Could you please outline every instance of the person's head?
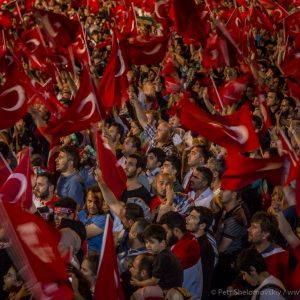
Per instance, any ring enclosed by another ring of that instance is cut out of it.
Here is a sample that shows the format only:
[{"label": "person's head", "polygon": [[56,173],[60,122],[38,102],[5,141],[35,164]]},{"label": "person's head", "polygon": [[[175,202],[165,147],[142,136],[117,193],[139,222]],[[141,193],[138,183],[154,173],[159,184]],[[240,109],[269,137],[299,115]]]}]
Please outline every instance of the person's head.
[{"label": "person's head", "polygon": [[160,120],[159,124],[156,131],[156,141],[160,143],[166,143],[170,142],[171,137],[172,133],[172,129],[170,125],[165,121]]},{"label": "person's head", "polygon": [[267,266],[265,260],[262,256],[255,248],[251,247],[248,249],[246,249],[241,252],[238,257],[236,266],[238,271],[239,271],[242,276],[244,280],[252,286],[256,286],[260,284],[260,282],[258,279],[258,275],[262,273],[267,271]]},{"label": "person's head", "polygon": [[267,93],[267,99],[266,97],[267,102],[267,106],[270,108],[277,108],[279,105],[280,100],[277,92],[273,91],[271,91]]},{"label": "person's head", "polygon": [[18,274],[17,271],[14,266],[11,266],[8,270],[8,271],[3,277],[3,290],[9,293],[10,292],[19,288],[20,288],[23,283],[23,281]]},{"label": "person's head", "polygon": [[137,137],[141,134],[142,130],[141,126],[140,125],[137,121],[133,120],[132,122],[131,120],[130,127],[130,134],[131,136],[135,136]]},{"label": "person's head", "polygon": [[144,170],[145,166],[145,164],[142,156],[138,154],[132,154],[127,157],[124,170],[126,175],[128,179],[137,178],[142,171]]},{"label": "person's head", "polygon": [[165,156],[165,152],[162,149],[158,148],[153,148],[149,150],[147,156],[147,164],[146,168],[151,171],[162,165],[166,155]]},{"label": "person's head", "polygon": [[181,169],[181,161],[174,155],[170,156],[167,156],[165,160],[162,165],[161,169],[161,173],[163,174],[167,174],[175,177],[179,177]]},{"label": "person's head", "polygon": [[141,206],[137,204],[133,203],[127,203],[120,213],[120,218],[123,225],[125,229],[130,229],[131,227],[138,219],[143,218],[144,218],[144,212]]},{"label": "person's head", "polygon": [[209,156],[207,151],[205,147],[203,146],[198,145],[193,147],[192,148],[189,154],[188,155],[188,166],[190,167],[194,167],[198,166],[203,165],[206,163]]},{"label": "person's head", "polygon": [[90,282],[91,286],[94,286],[97,276],[99,262],[100,256],[99,254],[90,254],[86,256],[85,256],[82,262],[81,267],[81,271],[83,274],[87,279]]},{"label": "person's head", "polygon": [[212,171],[213,177],[214,179],[221,178],[222,175],[225,169],[225,163],[223,159],[219,159],[212,157],[208,159],[207,163],[207,167]]},{"label": "person's head", "polygon": [[172,128],[177,128],[181,126],[180,119],[178,115],[176,114],[172,115],[169,119],[169,123]]},{"label": "person's head", "polygon": [[206,232],[211,226],[213,222],[213,215],[212,211],[208,208],[201,206],[196,206],[198,207],[193,207],[190,213],[186,219],[186,229],[192,232],[192,233],[196,233],[200,231],[202,232]]},{"label": "person's head", "polygon": [[47,172],[43,172],[37,174],[36,180],[33,192],[34,193],[36,197],[40,198],[42,200],[50,200],[53,196],[55,188],[55,182],[54,177],[51,173]]},{"label": "person's head", "polygon": [[57,156],[56,163],[56,169],[57,171],[62,173],[73,170],[74,169],[78,169],[79,167],[79,163],[80,159],[78,151],[76,147],[72,146],[64,146],[60,148],[58,158]]},{"label": "person's head", "polygon": [[85,203],[83,208],[87,210],[89,216],[95,216],[93,215],[103,214],[103,205],[104,201],[102,193],[98,185],[94,185],[87,190],[86,199]]},{"label": "person's head", "polygon": [[123,153],[126,158],[127,156],[141,151],[141,140],[136,136],[128,136],[125,140],[123,145],[123,149],[122,153]]},{"label": "person's head", "polygon": [[0,152],[5,160],[6,159],[7,159],[9,155],[9,147],[7,143],[2,141],[0,141]]},{"label": "person's head", "polygon": [[278,223],[276,217],[271,214],[261,211],[259,211],[254,214],[251,219],[250,226],[248,229],[248,241],[254,244],[255,245],[257,245],[261,244],[265,242],[273,242],[277,235],[278,231]]},{"label": "person's head", "polygon": [[287,208],[288,204],[284,193],[283,188],[282,186],[275,186],[272,193],[271,198],[272,196],[272,207],[274,208],[278,207],[281,211],[282,210],[286,208]]},{"label": "person's head", "polygon": [[109,134],[113,142],[113,143],[117,143],[122,141],[124,133],[124,129],[123,126],[118,123],[115,122],[111,124],[108,129]]},{"label": "person's head", "polygon": [[148,253],[153,254],[157,254],[166,249],[167,245],[166,236],[166,232],[164,228],[161,225],[157,224],[152,224],[148,226],[147,226],[143,234],[144,241],[147,249]]},{"label": "person's head", "polygon": [[160,118],[160,116],[158,112],[154,110],[150,110],[146,112],[147,122],[156,128]]},{"label": "person's head", "polygon": [[192,173],[190,188],[194,191],[204,190],[211,186],[213,175],[210,169],[206,167],[202,167],[198,166],[193,171],[193,175]]},{"label": "person's head", "polygon": [[240,195],[239,191],[221,190],[220,197],[221,195],[221,201],[223,205],[226,205],[230,203],[237,203],[240,197]]},{"label": "person's head", "polygon": [[155,178],[153,184],[153,186],[158,196],[162,197],[160,198],[165,198],[166,196],[166,189],[168,185],[172,186],[172,188],[175,181],[175,177],[171,175],[168,174],[158,173]]},{"label": "person's head", "polygon": [[175,244],[186,232],[186,222],[184,218],[177,212],[170,211],[170,212],[165,213],[160,219],[160,223],[165,230],[167,235],[166,236],[168,246],[171,246]]},{"label": "person's head", "polygon": [[280,107],[281,115],[287,117],[291,111],[291,110],[295,109],[296,105],[295,106],[295,102],[292,98],[288,97],[285,97],[281,102]]},{"label": "person's head", "polygon": [[141,254],[137,256],[136,256],[134,260],[130,269],[131,278],[134,279],[141,281],[148,279],[152,277],[153,256],[145,254]]},{"label": "person's head", "polygon": [[143,233],[145,229],[149,224],[149,223],[146,219],[142,218],[139,218],[138,220],[134,222],[130,229],[129,234],[129,240],[132,241],[137,240],[138,242],[144,244]]},{"label": "person's head", "polygon": [[54,216],[55,226],[58,227],[59,227],[63,218],[73,220],[75,217],[76,210],[77,208],[77,203],[72,198],[68,197],[63,197],[54,203]]}]

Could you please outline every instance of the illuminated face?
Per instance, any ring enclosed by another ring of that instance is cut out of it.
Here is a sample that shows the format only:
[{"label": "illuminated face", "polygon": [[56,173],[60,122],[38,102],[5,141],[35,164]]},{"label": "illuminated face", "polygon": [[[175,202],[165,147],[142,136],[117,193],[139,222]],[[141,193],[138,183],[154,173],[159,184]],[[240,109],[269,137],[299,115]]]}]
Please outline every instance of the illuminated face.
[{"label": "illuminated face", "polygon": [[56,159],[56,170],[59,172],[63,172],[67,171],[69,166],[68,157],[67,153],[63,152],[59,152],[59,154],[57,158]]},{"label": "illuminated face", "polygon": [[90,191],[91,192],[88,192],[86,200],[87,209],[89,216],[97,215],[99,213],[97,205],[98,199],[94,193]]}]

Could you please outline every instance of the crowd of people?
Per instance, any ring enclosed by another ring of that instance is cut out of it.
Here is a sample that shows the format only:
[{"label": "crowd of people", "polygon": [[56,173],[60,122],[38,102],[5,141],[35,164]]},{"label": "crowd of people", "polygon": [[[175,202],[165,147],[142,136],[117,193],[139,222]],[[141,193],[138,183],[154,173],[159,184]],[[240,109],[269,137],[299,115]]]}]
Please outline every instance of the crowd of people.
[{"label": "crowd of people", "polygon": [[[281,185],[274,185],[263,176],[240,188],[222,189],[222,176],[227,168],[226,159],[230,150],[215,143],[213,135],[193,131],[181,124],[180,101],[187,98],[208,116],[226,116],[236,113],[246,103],[250,106],[254,130],[260,145],[256,150],[244,153],[245,157],[265,160],[293,155],[297,163],[300,146],[300,96],[291,91],[287,83],[288,78],[280,67],[286,56],[297,48],[300,38],[286,37],[284,27],[272,32],[262,25],[253,25],[248,33],[247,45],[254,44],[243,62],[232,65],[206,68],[204,46],[197,42],[188,41],[173,30],[170,34],[168,48],[163,61],[158,64],[130,65],[127,74],[127,95],[123,95],[122,102],[95,126],[59,138],[55,168],[51,169],[48,158],[53,149],[50,145],[51,138],[42,128],[54,117],[42,101],[32,101],[25,116],[18,120],[13,127],[0,130],[0,152],[12,171],[17,167],[20,154],[25,147],[31,148],[31,161],[32,207],[27,210],[41,218],[60,233],[58,248],[62,258],[71,250],[71,256],[66,264],[75,299],[93,299],[104,238],[106,219],[109,214],[113,222],[113,232],[120,279],[125,299],[298,299],[300,291],[300,220],[297,211],[297,175],[289,182],[281,181]],[[74,5],[74,1],[35,0],[32,7],[64,15],[71,19],[79,18],[83,28],[90,59],[90,72],[95,82],[101,81],[112,49],[112,23],[121,24],[121,20],[112,20],[111,13],[119,5],[114,1],[87,1],[100,4],[95,14],[88,6]],[[33,299],[30,287],[8,254],[11,243],[1,220],[0,227],[0,299]],[[264,1],[198,1],[197,5],[205,7],[210,15],[208,40],[217,32],[215,19],[228,21],[237,10],[241,14],[253,8],[262,10]],[[116,156],[117,166],[126,174],[126,185],[118,198],[112,187],[119,178],[109,178],[110,184],[105,178],[105,172],[99,163],[93,130],[101,134],[104,145]],[[65,109],[70,107],[79,88],[81,72],[79,67],[75,73],[65,68],[57,69],[53,86],[56,98]],[[146,10],[147,1],[134,8],[139,40],[146,40],[152,36],[163,36],[165,28]],[[248,71],[252,77],[243,87],[238,99],[225,105],[217,91],[227,83],[237,82]],[[18,13],[14,17],[13,25],[7,30],[10,36],[18,35],[34,25],[33,12],[22,13],[24,8],[22,0],[18,8],[22,16],[21,27]],[[34,67],[30,59],[22,58],[22,65],[30,77],[42,85],[47,81],[42,71]],[[279,1],[273,1],[285,8],[290,15],[298,11],[300,4],[296,1]],[[2,3],[1,9],[4,13],[12,4]],[[272,8],[264,9],[266,15],[272,17]],[[9,41],[6,46],[11,50],[16,48]],[[289,154],[283,144],[284,140],[290,147]],[[5,76],[1,73],[1,85],[5,84]],[[288,178],[289,167],[285,167],[284,174]],[[99,290],[107,288],[100,283]]]}]

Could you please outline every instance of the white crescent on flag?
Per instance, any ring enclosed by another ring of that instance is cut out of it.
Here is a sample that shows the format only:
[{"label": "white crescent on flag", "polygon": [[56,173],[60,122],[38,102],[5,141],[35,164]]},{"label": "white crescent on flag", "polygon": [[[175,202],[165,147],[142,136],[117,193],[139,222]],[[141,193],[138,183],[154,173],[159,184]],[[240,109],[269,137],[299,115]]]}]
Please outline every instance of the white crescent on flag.
[{"label": "white crescent on flag", "polygon": [[17,179],[20,183],[20,188],[16,196],[15,197],[10,203],[14,203],[18,201],[20,197],[24,194],[27,188],[27,179],[25,175],[20,173],[14,173],[10,175],[6,181],[6,182],[12,179]]},{"label": "white crescent on flag", "polygon": [[18,100],[16,104],[14,106],[10,107],[0,107],[2,109],[6,111],[15,111],[19,109],[24,104],[25,100],[25,92],[24,88],[20,85],[17,85],[13,87],[6,90],[0,94],[0,97],[6,96],[6,95],[11,93],[15,91],[18,95]]},{"label": "white crescent on flag", "polygon": [[124,60],[122,56],[121,50],[119,49],[118,48],[117,55],[119,57],[120,63],[121,65],[119,70],[115,75],[115,77],[119,77],[119,76],[123,75],[123,74],[125,71],[125,64]]},{"label": "white crescent on flag", "polygon": [[31,39],[27,41],[26,40],[25,44],[32,44],[34,45],[34,49],[33,46],[31,50],[30,48],[30,51],[31,53],[35,51],[40,44],[40,42],[36,39]]},{"label": "white crescent on flag", "polygon": [[165,1],[164,0],[160,0],[156,2],[155,5],[155,13],[158,18],[163,19],[165,18],[163,17],[159,14],[159,10],[160,6],[164,4]]},{"label": "white crescent on flag", "polygon": [[51,37],[54,38],[59,34],[57,33],[59,32],[55,31],[50,22],[49,19],[48,15],[46,15],[42,17],[42,21],[44,25],[45,28]]},{"label": "white crescent on flag", "polygon": [[80,121],[84,121],[90,118],[94,113],[96,106],[96,98],[95,96],[91,91],[88,96],[82,100],[82,101],[80,105],[77,110],[77,113],[80,113],[85,106],[89,103],[91,103],[91,109],[89,113],[90,114],[88,114],[79,120]]},{"label": "white crescent on flag", "polygon": [[249,133],[247,127],[242,125],[236,126],[229,126],[223,125],[224,128],[234,132],[235,133],[234,135],[228,131],[226,130],[225,129],[225,134],[226,134],[236,141],[241,144],[245,144],[248,139],[249,135]]},{"label": "white crescent on flag", "polygon": [[142,51],[143,53],[147,55],[151,55],[155,54],[161,49],[162,45],[161,43],[157,45],[150,51]]}]

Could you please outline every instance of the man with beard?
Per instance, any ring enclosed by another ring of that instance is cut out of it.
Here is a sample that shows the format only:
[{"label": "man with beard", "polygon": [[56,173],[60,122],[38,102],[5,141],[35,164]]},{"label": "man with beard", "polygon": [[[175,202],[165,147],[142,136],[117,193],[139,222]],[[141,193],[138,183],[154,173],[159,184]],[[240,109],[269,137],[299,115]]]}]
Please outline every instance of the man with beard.
[{"label": "man with beard", "polygon": [[167,243],[170,248],[172,253],[178,258],[181,264],[184,273],[183,280],[183,286],[191,295],[193,300],[201,299],[203,286],[203,279],[202,266],[200,252],[200,248],[199,244],[197,240],[191,233],[186,230],[186,223],[184,218],[177,212],[170,211],[162,216],[160,220],[160,223],[166,231],[167,235],[166,234]]},{"label": "man with beard", "polygon": [[138,178],[142,171],[144,170],[145,164],[142,157],[140,155],[136,154],[133,154],[129,155],[126,161],[125,168],[125,173],[127,177],[127,182],[126,184],[127,188],[123,193],[121,199],[124,203],[127,203],[128,199],[133,198],[138,198],[143,200],[147,206],[149,205],[151,198],[151,196],[147,189],[139,182]]},{"label": "man with beard", "polygon": [[75,200],[78,206],[78,207],[82,208],[84,201],[85,192],[83,180],[79,173],[78,169],[79,165],[79,155],[77,149],[73,146],[64,146],[59,149],[59,154],[56,160],[56,170],[61,173],[60,177],[58,178],[57,185],[57,193],[59,197],[69,197]]}]

